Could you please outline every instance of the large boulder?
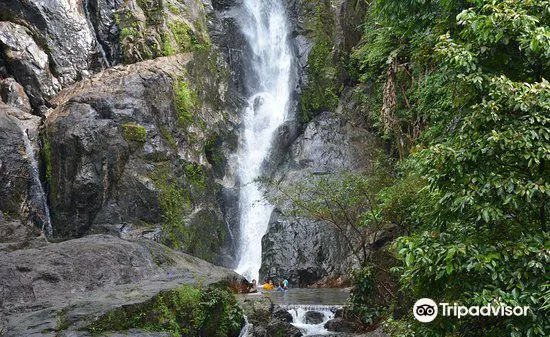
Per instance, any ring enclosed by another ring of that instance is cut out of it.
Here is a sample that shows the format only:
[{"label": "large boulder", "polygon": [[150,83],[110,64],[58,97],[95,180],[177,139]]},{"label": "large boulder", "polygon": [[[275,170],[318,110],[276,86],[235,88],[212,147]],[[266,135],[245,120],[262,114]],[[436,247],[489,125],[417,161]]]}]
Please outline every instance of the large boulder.
[{"label": "large boulder", "polygon": [[185,54],[152,60],[126,66],[116,66],[61,92],[53,101],[58,107],[48,115],[42,134],[45,169],[55,235],[64,238],[81,236],[91,232],[107,232],[131,239],[144,235],[157,239],[210,261],[229,253],[222,248],[231,246],[229,240],[231,236],[223,219],[220,194],[228,155],[236,145],[232,135],[237,109],[230,100],[227,84],[227,72],[214,51],[200,54]]},{"label": "large boulder", "polygon": [[266,337],[300,337],[304,334],[296,327],[290,323],[278,320],[274,320],[267,326],[267,332]]},{"label": "large boulder", "polygon": [[359,332],[362,330],[362,326],[354,322],[346,320],[343,318],[335,318],[331,320],[330,320],[324,325],[325,329],[336,332],[351,333]]},{"label": "large boulder", "polygon": [[0,211],[9,214],[19,214],[27,199],[28,191],[28,187],[30,179],[29,174],[29,166],[28,162],[24,156],[25,150],[23,139],[23,132],[19,126],[16,119],[7,113],[11,108],[0,103],[0,193],[2,196],[0,199]]},{"label": "large boulder", "polygon": [[201,1],[163,0],[92,0],[76,1],[54,0],[7,0],[0,2],[0,77],[13,76],[24,88],[37,114],[43,114],[50,105],[49,101],[63,88],[104,69],[122,62],[131,63],[153,58],[206,49],[210,48],[204,5]]},{"label": "large boulder", "polygon": [[267,326],[271,323],[274,306],[270,298],[259,293],[243,295],[240,299],[241,306],[248,320],[249,325],[248,329],[251,336],[256,336],[258,337],[265,336],[267,332]]},{"label": "large boulder", "polygon": [[307,311],[305,315],[305,320],[307,324],[319,324],[323,322],[324,320],[324,314],[321,313],[316,311]]},{"label": "large boulder", "polygon": [[4,79],[0,79],[0,101],[4,102],[6,105],[14,107],[20,110],[25,113],[30,113],[32,109],[28,98],[23,87],[13,78],[6,78]]},{"label": "large boulder", "polygon": [[[103,50],[97,40],[94,28],[88,16],[88,1],[71,2],[60,0],[49,0],[45,1],[31,0],[8,0],[0,2],[0,20],[4,21],[0,27],[0,33],[3,37],[3,54],[7,61],[10,74],[24,87],[35,109],[39,108],[63,87],[71,84],[106,66]],[[23,23],[25,27],[18,25]]]},{"label": "large boulder", "polygon": [[298,218],[284,215],[275,210],[270,220],[268,232],[262,239],[262,266],[260,270],[260,277],[283,277],[289,280],[291,287],[306,287],[324,279],[337,279],[353,266],[353,261],[350,257],[350,250],[345,241],[333,227],[328,223],[305,218]]},{"label": "large boulder", "polygon": [[7,253],[0,252],[0,285],[3,290],[0,300],[1,311],[4,315],[4,336],[90,336],[88,332],[80,330],[96,318],[116,308],[132,304],[143,303],[161,291],[175,288],[182,284],[206,286],[216,284],[239,284],[245,281],[240,276],[229,270],[214,266],[206,262],[188,255],[174,251],[149,240],[143,239],[133,242],[125,241],[112,236],[94,235],[82,238],[44,246],[40,248],[23,249]]}]

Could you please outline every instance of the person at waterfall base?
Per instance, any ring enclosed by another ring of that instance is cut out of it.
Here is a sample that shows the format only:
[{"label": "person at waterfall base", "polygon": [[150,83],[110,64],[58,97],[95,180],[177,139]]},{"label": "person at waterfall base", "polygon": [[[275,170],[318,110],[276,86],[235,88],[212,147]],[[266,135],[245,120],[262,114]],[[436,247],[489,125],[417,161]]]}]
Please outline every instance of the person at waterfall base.
[{"label": "person at waterfall base", "polygon": [[263,289],[268,291],[273,290],[275,289],[274,285],[272,281],[273,280],[269,280],[269,281],[263,284],[262,287]]},{"label": "person at waterfall base", "polygon": [[279,281],[277,287],[278,288],[275,290],[279,291],[283,291],[285,290],[282,285],[282,283],[283,282]]},{"label": "person at waterfall base", "polygon": [[284,279],[282,282],[282,286],[284,290],[288,290],[288,286],[289,282],[287,279]]},{"label": "person at waterfall base", "polygon": [[254,278],[252,281],[252,285],[249,291],[250,293],[254,293],[258,292],[258,287],[257,282]]}]

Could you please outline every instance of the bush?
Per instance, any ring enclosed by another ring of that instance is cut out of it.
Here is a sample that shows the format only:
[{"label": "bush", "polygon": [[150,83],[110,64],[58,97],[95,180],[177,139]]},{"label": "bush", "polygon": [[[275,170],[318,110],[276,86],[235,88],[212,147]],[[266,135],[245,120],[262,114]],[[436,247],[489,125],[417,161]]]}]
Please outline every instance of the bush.
[{"label": "bush", "polygon": [[373,324],[380,314],[382,309],[376,302],[377,294],[377,290],[372,271],[373,267],[371,266],[366,266],[354,271],[352,275],[354,286],[351,292],[350,297],[351,308],[354,314],[356,314],[360,322],[365,325]]}]

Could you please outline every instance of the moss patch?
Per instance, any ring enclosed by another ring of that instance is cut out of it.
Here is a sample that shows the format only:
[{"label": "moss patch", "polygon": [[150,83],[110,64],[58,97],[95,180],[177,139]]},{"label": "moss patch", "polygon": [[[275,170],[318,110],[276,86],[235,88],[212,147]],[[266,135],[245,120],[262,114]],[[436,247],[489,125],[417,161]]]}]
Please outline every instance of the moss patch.
[{"label": "moss patch", "polygon": [[45,178],[49,192],[50,202],[57,192],[57,185],[54,180],[53,167],[53,149],[50,134],[46,131],[41,134],[41,140],[42,146],[41,151],[41,155],[44,165]]},{"label": "moss patch", "polygon": [[183,243],[190,241],[191,232],[186,228],[185,217],[191,206],[190,193],[182,188],[173,173],[169,165],[159,164],[153,172],[152,177],[156,187],[160,190],[159,201],[163,217],[163,232],[167,235],[162,242],[171,247],[177,248],[181,248]]},{"label": "moss patch", "polygon": [[176,139],[168,129],[163,125],[160,126],[160,131],[163,137],[168,143],[171,148],[175,151],[177,151],[177,143]]},{"label": "moss patch", "polygon": [[193,108],[195,107],[196,97],[195,93],[190,89],[188,84],[182,79],[178,79],[175,84],[174,89],[174,100],[178,122],[180,126],[184,127],[193,122],[194,118],[192,112]]},{"label": "moss patch", "polygon": [[185,22],[179,21],[172,21],[167,24],[168,30],[164,32],[163,37],[163,51],[165,56],[173,55],[178,53],[194,51],[195,50],[195,46],[200,44],[194,36],[194,34],[190,28]]},{"label": "moss patch", "polygon": [[206,140],[204,147],[205,154],[208,161],[214,168],[223,164],[225,159],[220,149],[221,143],[220,137],[218,135],[214,135]]},{"label": "moss patch", "polygon": [[206,186],[208,177],[206,172],[203,166],[199,164],[195,163],[184,163],[184,174],[189,183],[197,188],[203,190]]},{"label": "moss patch", "polygon": [[100,333],[106,331],[122,331],[134,328],[150,331],[159,331],[170,332],[175,336],[209,336],[213,337],[232,336],[238,336],[243,323],[243,311],[238,305],[234,295],[226,290],[220,289],[203,290],[186,285],[169,291],[163,291],[144,303],[126,306],[113,310],[102,316],[86,329],[94,333]]},{"label": "moss patch", "polygon": [[136,123],[131,122],[133,123],[126,123],[121,125],[123,130],[123,136],[125,140],[130,141],[138,142],[142,143],[146,141],[147,136],[147,132],[145,128],[142,126]]},{"label": "moss patch", "polygon": [[43,134],[42,139],[42,156],[44,161],[45,167],[45,174],[46,180],[51,186],[52,180],[52,174],[53,170],[52,165],[52,158],[53,154],[52,151],[51,140],[48,136],[47,134]]}]

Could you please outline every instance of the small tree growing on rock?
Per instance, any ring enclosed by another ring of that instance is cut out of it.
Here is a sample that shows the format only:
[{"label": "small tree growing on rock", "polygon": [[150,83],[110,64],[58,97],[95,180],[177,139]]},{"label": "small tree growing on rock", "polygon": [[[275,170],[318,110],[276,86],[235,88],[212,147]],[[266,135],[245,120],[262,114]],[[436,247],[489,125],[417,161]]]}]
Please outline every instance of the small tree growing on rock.
[{"label": "small tree growing on rock", "polygon": [[375,249],[376,244],[384,230],[392,226],[382,215],[383,200],[378,192],[391,184],[391,166],[388,159],[380,155],[368,170],[361,172],[344,172],[332,174],[313,174],[307,179],[301,179],[300,182],[289,185],[280,181],[264,179],[261,181],[266,188],[266,197],[273,204],[279,207],[284,214],[313,219],[323,221],[334,227],[345,240],[351,252],[363,267],[369,262],[370,252]]}]

